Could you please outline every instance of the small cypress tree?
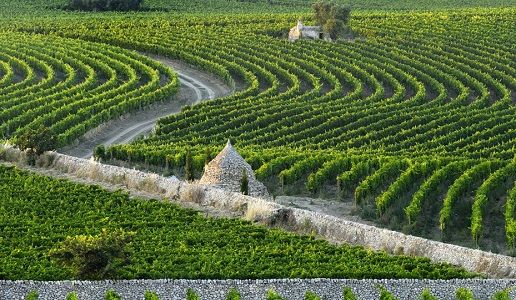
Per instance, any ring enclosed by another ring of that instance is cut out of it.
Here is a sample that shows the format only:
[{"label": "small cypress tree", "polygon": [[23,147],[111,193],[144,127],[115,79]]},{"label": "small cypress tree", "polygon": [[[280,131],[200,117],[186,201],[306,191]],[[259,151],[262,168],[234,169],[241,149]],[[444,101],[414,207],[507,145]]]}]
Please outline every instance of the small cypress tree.
[{"label": "small cypress tree", "polygon": [[39,299],[39,295],[37,291],[35,290],[31,291],[24,299],[25,300],[35,300]]},{"label": "small cypress tree", "polygon": [[343,290],[343,300],[357,300],[357,299],[350,288],[348,287],[344,287]]},{"label": "small cypress tree", "polygon": [[305,294],[305,300],[320,300],[322,299],[312,292],[308,291]]},{"label": "small cypress tree", "polygon": [[243,195],[249,195],[249,184],[246,171],[245,168],[242,169],[243,173],[242,179],[241,181],[240,190]]},{"label": "small cypress tree", "polygon": [[187,181],[192,181],[194,180],[193,167],[193,159],[190,150],[188,149],[186,154],[185,171],[185,177]]},{"label": "small cypress tree", "polygon": [[456,300],[474,300],[473,296],[472,291],[462,287],[456,290]]},{"label": "small cypress tree", "polygon": [[207,164],[212,160],[211,151],[209,147],[206,147],[205,150],[205,165],[209,165]]},{"label": "small cypress tree", "polygon": [[72,293],[67,294],[66,299],[67,300],[78,300],[78,298],[76,292],[72,292]]},{"label": "small cypress tree", "polygon": [[110,290],[104,295],[104,299],[107,300],[121,300],[121,298],[114,290]]},{"label": "small cypress tree", "polygon": [[148,291],[146,291],[144,295],[144,300],[159,300],[159,298],[155,293]]},{"label": "small cypress tree", "polygon": [[240,294],[236,289],[233,288],[232,287],[226,297],[226,300],[239,300],[241,299],[241,295]]},{"label": "small cypress tree", "polygon": [[437,298],[436,298],[432,295],[431,294],[429,289],[425,289],[422,294],[419,298],[419,299],[426,300],[437,300]]},{"label": "small cypress tree", "polygon": [[186,300],[200,300],[200,298],[193,290],[189,289],[187,291],[187,296]]}]

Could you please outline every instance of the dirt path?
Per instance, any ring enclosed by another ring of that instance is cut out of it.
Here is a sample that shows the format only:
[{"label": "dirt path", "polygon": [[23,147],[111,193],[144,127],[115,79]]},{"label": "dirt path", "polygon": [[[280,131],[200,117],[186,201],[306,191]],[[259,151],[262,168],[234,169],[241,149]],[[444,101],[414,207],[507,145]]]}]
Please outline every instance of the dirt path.
[{"label": "dirt path", "polygon": [[[102,144],[106,147],[115,144],[127,143],[141,135],[146,135],[153,129],[158,119],[173,114],[179,113],[184,105],[189,105],[213,99],[230,95],[232,91],[221,79],[211,74],[201,71],[179,61],[153,55],[148,55],[152,58],[161,62],[165,65],[171,67],[176,71],[181,82],[180,92],[170,100],[158,105],[153,105],[149,108],[113,121],[90,132],[80,141],[68,149],[63,149],[59,152],[69,155],[82,158],[90,158],[95,147]],[[352,221],[371,224],[352,214],[353,207],[352,203],[311,198],[301,197],[277,196],[275,201],[282,205],[314,211]],[[131,195],[148,198],[153,196],[137,191],[131,191]],[[69,179],[77,181],[76,178]],[[105,184],[101,184],[106,188]]]},{"label": "dirt path", "polygon": [[219,78],[206,72],[201,71],[179,61],[158,56],[148,55],[154,59],[161,62],[165,65],[171,67],[178,73],[178,77],[181,83],[181,89],[177,95],[161,104],[155,104],[148,108],[125,117],[114,120],[89,132],[79,141],[72,146],[65,149],[61,149],[59,152],[69,155],[82,158],[90,158],[95,147],[102,144],[106,147],[110,145],[127,143],[135,139],[141,135],[146,135],[154,129],[157,120],[168,115],[179,113],[184,105],[189,105],[230,95],[232,91],[230,87]]}]

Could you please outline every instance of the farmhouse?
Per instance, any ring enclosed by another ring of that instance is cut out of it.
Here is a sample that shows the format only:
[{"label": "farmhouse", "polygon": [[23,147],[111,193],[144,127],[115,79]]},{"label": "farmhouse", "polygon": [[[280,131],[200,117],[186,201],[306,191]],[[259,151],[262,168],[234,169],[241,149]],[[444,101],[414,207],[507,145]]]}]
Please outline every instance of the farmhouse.
[{"label": "farmhouse", "polygon": [[203,175],[199,183],[210,185],[234,192],[240,192],[240,186],[243,175],[243,170],[244,168],[248,179],[249,193],[250,196],[268,198],[269,194],[266,187],[262,183],[257,180],[251,167],[235,149],[228,139],[228,141],[225,147],[206,167]]},{"label": "farmhouse", "polygon": [[302,18],[299,18],[298,23],[295,27],[291,28],[289,35],[289,41],[293,42],[298,39],[302,38],[311,40],[318,39],[330,40],[330,37],[324,33],[322,26],[304,26],[302,23]]}]

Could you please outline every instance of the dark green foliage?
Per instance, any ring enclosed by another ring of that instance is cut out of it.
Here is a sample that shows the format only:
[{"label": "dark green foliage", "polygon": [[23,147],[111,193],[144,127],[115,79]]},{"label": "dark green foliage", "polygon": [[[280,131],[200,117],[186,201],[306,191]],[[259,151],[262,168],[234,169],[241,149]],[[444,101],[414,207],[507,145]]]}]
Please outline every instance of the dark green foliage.
[{"label": "dark green foliage", "polygon": [[474,300],[473,296],[472,291],[462,287],[456,290],[456,300]]},{"label": "dark green foliage", "polygon": [[[79,236],[103,236],[102,229],[109,234],[123,228],[127,232],[134,231],[138,233],[127,246],[132,252],[131,263],[124,265],[122,261],[108,277],[116,279],[154,279],[158,278],[187,279],[322,278],[423,278],[436,279],[467,278],[475,275],[445,264],[432,264],[428,258],[395,257],[348,245],[334,246],[325,241],[256,226],[247,221],[237,219],[205,218],[196,211],[183,209],[173,204],[155,200],[130,199],[129,195],[120,191],[108,192],[97,186],[77,184],[25,172],[13,167],[0,166],[0,222],[2,229],[0,248],[0,273],[3,279],[64,280],[78,278],[74,269],[53,263],[47,256],[51,249],[56,247],[56,243]],[[409,270],[406,266],[418,266]]]},{"label": "dark green foliage", "polygon": [[80,235],[73,237],[68,237],[49,253],[55,259],[61,264],[72,269],[77,279],[101,279],[111,276],[116,272],[116,268],[129,262],[131,253],[125,249],[126,245],[132,240],[134,233],[125,233],[122,229],[111,232],[104,229],[101,235]]},{"label": "dark green foliage", "polygon": [[190,150],[188,149],[186,154],[185,163],[185,177],[187,181],[193,181],[194,179],[193,159],[193,158]]},{"label": "dark green foliage", "polygon": [[397,300],[397,298],[392,295],[389,291],[385,289],[381,286],[377,284],[376,285],[379,290],[380,288],[380,300]]},{"label": "dark green foliage", "polygon": [[357,300],[357,299],[350,288],[346,287],[344,287],[343,290],[343,300]]},{"label": "dark green foliage", "polygon": [[247,174],[245,168],[244,169],[243,167],[242,172],[243,173],[240,185],[240,192],[244,195],[249,195],[249,184]]},{"label": "dark green foliage", "polygon": [[68,9],[76,10],[89,11],[124,11],[139,10],[143,0],[69,0],[68,5]]},{"label": "dark green foliage", "polygon": [[339,37],[343,31],[345,27],[349,22],[351,9],[349,6],[343,6],[336,4],[332,2],[318,1],[312,5],[312,10],[314,14],[314,18],[316,23],[324,28],[324,32],[330,35],[331,39],[335,39]]},{"label": "dark green foliage", "polygon": [[201,300],[200,298],[193,290],[189,289],[187,291],[187,295],[186,300]]},{"label": "dark green foliage", "polygon": [[79,300],[77,296],[76,292],[72,292],[72,293],[67,294],[66,299],[67,300]]},{"label": "dark green foliage", "polygon": [[107,300],[121,300],[121,298],[114,290],[110,290],[104,295],[104,299]]},{"label": "dark green foliage", "polygon": [[148,291],[146,291],[144,295],[144,300],[159,300],[159,298],[155,293]]},{"label": "dark green foliage", "polygon": [[106,150],[103,144],[101,144],[96,147],[95,148],[93,153],[93,157],[98,160],[103,161],[105,161],[107,157],[106,152]]},{"label": "dark green foliage", "polygon": [[39,299],[39,295],[37,291],[35,290],[31,291],[24,299],[25,300],[35,300]]},{"label": "dark green foliage", "polygon": [[210,147],[205,147],[205,165],[209,165],[208,164],[212,159]]},{"label": "dark green foliage", "polygon": [[305,294],[305,300],[320,300],[322,299],[313,293],[314,292],[307,291]]},{"label": "dark green foliage", "polygon": [[509,291],[512,289],[507,289],[507,290],[496,292],[491,299],[492,300],[511,300],[511,298],[509,296]]},{"label": "dark green foliage", "polygon": [[236,289],[232,288],[231,288],[226,297],[226,300],[240,300],[241,298],[240,294]]},{"label": "dark green foliage", "polygon": [[417,298],[424,300],[437,300],[437,298],[436,298],[431,294],[429,289],[425,289],[422,294]]},{"label": "dark green foliage", "polygon": [[279,296],[276,292],[272,290],[268,290],[268,291],[267,295],[266,300],[285,300],[285,299]]},{"label": "dark green foliage", "polygon": [[22,150],[26,151],[29,156],[30,162],[32,164],[34,163],[36,157],[42,154],[46,151],[50,151],[55,150],[57,141],[56,137],[53,134],[50,129],[42,125],[37,129],[30,129],[25,131],[20,136],[15,137],[11,140],[13,144]]}]

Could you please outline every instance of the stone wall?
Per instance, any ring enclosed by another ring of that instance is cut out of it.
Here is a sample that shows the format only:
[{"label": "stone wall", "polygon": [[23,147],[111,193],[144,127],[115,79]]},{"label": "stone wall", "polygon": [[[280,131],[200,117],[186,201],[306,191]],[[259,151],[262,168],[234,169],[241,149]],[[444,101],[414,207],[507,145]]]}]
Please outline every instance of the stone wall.
[{"label": "stone wall", "polygon": [[516,262],[515,258],[448,244],[441,243],[349,221],[342,220],[334,217],[303,210],[283,207],[278,204],[261,199],[241,195],[202,185],[190,184],[152,174],[130,169],[101,164],[92,161],[54,153],[52,161],[52,167],[65,172],[73,173],[79,176],[91,176],[99,180],[109,181],[132,188],[145,190],[181,201],[192,201],[207,206],[215,207],[235,212],[254,220],[265,220],[271,223],[286,222],[285,227],[295,229],[300,229],[306,232],[313,230],[319,235],[335,243],[348,243],[362,246],[376,250],[383,250],[392,253],[427,257],[436,262],[446,262],[463,267],[468,271],[481,273],[497,278],[516,278]]},{"label": "stone wall", "polygon": [[[425,289],[429,289],[436,298],[442,300],[450,300],[455,299],[455,291],[461,287],[471,290],[475,300],[486,300],[491,299],[495,292],[502,291],[516,286],[516,280],[482,280],[478,279],[470,280],[380,280],[300,279],[252,280],[164,280],[76,281],[42,282],[38,281],[0,281],[0,299],[22,299],[33,290],[38,291],[40,300],[55,300],[64,299],[68,293],[75,292],[80,300],[101,300],[107,291],[114,290],[120,295],[123,300],[141,300],[146,291],[155,292],[161,300],[186,300],[186,289],[191,289],[204,300],[224,300],[230,289],[234,288],[240,293],[242,300],[266,300],[267,290],[274,290],[282,297],[288,300],[304,300],[305,291],[311,291],[322,299],[329,300],[342,300],[342,292],[344,287],[349,287],[353,292],[358,300],[374,300],[379,299],[379,290],[377,284],[389,291],[399,300],[412,300],[417,299]],[[511,291],[509,295],[511,299],[516,299],[516,291]]]}]

